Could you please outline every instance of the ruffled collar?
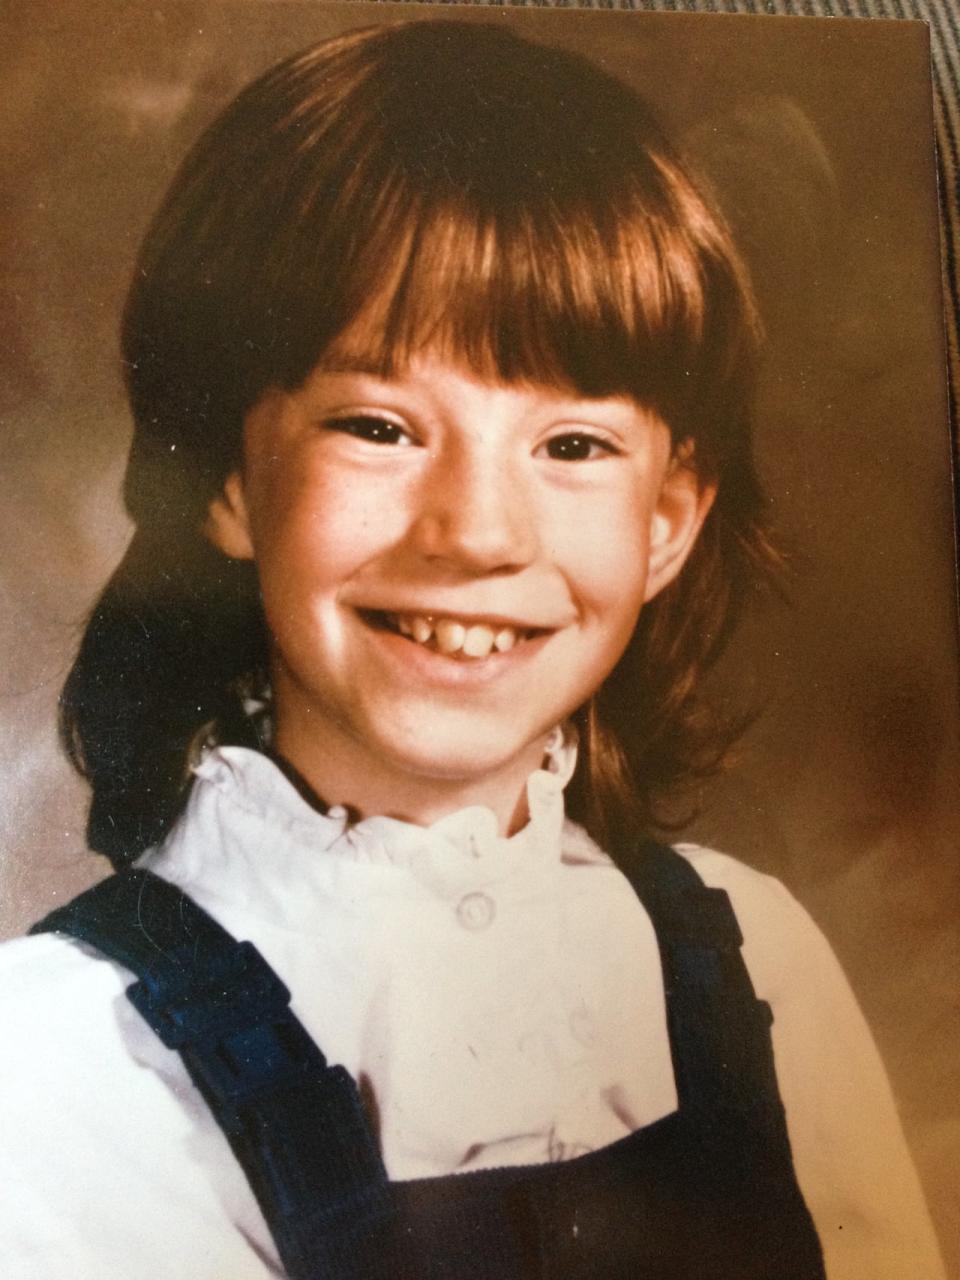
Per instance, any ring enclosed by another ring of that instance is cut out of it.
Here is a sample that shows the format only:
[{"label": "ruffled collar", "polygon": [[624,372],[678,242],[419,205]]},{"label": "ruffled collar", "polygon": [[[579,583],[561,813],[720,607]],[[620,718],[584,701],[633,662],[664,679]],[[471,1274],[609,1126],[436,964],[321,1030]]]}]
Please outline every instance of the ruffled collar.
[{"label": "ruffled collar", "polygon": [[543,766],[530,774],[526,786],[530,818],[520,831],[509,837],[499,836],[495,814],[483,805],[470,805],[425,827],[382,816],[351,822],[345,809],[338,805],[324,813],[314,809],[269,757],[244,747],[221,747],[210,750],[195,768],[195,781],[186,812],[163,844],[142,860],[204,900],[237,902],[285,928],[309,927],[316,916],[317,900],[335,893],[341,901],[371,894],[434,895],[448,900],[498,884],[523,893],[560,863],[564,814],[563,791],[575,768],[577,756],[575,729],[555,729],[547,748]]}]

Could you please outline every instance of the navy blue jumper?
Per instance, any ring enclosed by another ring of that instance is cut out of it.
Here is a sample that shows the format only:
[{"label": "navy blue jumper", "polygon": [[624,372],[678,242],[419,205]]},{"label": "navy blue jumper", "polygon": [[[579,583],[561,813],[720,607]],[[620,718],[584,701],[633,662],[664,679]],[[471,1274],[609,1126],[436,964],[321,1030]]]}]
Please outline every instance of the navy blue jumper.
[{"label": "navy blue jumper", "polygon": [[355,1083],[343,1067],[329,1064],[290,1009],[287,988],[249,942],[237,942],[177,887],[144,870],[124,870],[46,917],[32,931],[60,931],[84,940],[138,975],[126,995],[168,1047],[177,1050],[241,1163],[291,1280],[824,1280],[821,1246],[796,1180],[773,1061],[770,1007],[757,999],[740,952],[742,937],[726,892],[706,887],[687,861],[671,848],[647,841],[619,861],[653,922],[662,961],[668,1029],[678,1097],[678,1110],[604,1148],[564,1162],[477,1171],[391,1183]]}]

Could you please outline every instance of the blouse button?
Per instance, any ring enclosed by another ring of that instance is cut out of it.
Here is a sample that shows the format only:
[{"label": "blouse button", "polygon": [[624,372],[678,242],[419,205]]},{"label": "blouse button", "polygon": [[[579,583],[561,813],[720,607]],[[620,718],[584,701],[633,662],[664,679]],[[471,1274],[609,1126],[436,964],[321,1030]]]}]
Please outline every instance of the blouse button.
[{"label": "blouse button", "polygon": [[495,903],[487,894],[480,892],[473,892],[464,896],[456,906],[456,915],[461,925],[471,931],[479,931],[488,927],[492,922],[495,915]]}]

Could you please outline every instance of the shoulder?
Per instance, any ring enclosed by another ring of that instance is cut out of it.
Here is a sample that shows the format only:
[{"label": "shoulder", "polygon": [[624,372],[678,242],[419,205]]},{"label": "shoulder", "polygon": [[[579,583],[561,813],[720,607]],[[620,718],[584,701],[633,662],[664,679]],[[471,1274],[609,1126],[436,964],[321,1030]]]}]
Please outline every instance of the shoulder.
[{"label": "shoulder", "polygon": [[722,889],[728,893],[735,908],[740,907],[751,914],[758,909],[772,909],[789,913],[802,910],[794,897],[781,881],[770,875],[760,872],[730,855],[711,848],[690,843],[677,843],[672,846],[694,869],[708,887]]},{"label": "shoulder", "polygon": [[[676,843],[670,847],[687,861],[706,886],[726,892],[744,938],[743,955],[759,995],[772,1000],[803,971],[803,958],[815,955],[839,976],[839,968],[831,949],[809,914],[782,882],[725,853],[692,843]],[[568,821],[564,828],[563,853],[565,863],[591,881],[596,895],[602,887],[638,908],[633,893],[611,857],[598,846],[581,826]]]},{"label": "shoulder", "polygon": [[48,934],[13,941],[0,947],[0,1107],[0,1125],[4,1134],[3,1155],[10,1160],[18,1148],[27,1153],[33,1145],[44,1145],[49,1127],[44,1117],[57,1113],[64,1133],[74,1124],[94,1126],[108,1122],[118,1096],[135,1086],[134,1054],[138,1041],[135,1013],[123,996],[131,975],[69,938]]},{"label": "shoulder", "polygon": [[804,908],[780,882],[714,850],[679,844],[677,848],[708,886],[727,892],[744,938],[743,955],[757,995],[769,1002],[774,1015],[772,1038],[780,1093],[785,1110],[798,1180],[823,1244],[828,1276],[843,1280],[869,1275],[875,1280],[891,1280],[908,1275],[937,1280],[942,1276],[936,1243],[888,1081],[868,1027],[833,950]]},{"label": "shoulder", "polygon": [[812,966],[821,982],[825,980],[846,988],[846,981],[828,942],[805,908],[780,880],[757,870],[729,855],[713,849],[681,842],[674,847],[690,864],[707,886],[726,892],[744,938],[743,954],[758,994],[776,1004],[813,978]]},{"label": "shoulder", "polygon": [[[65,1034],[75,1034],[93,1022],[104,1026],[114,1024],[113,1001],[123,993],[127,975],[117,966],[102,960],[80,944],[58,935],[43,934],[9,941],[0,946],[0,1023],[5,1031],[0,1048],[0,1061],[21,1053],[38,1054],[47,1037],[56,1037],[63,1050]],[[12,1033],[28,1029],[32,1032],[25,1045]]]},{"label": "shoulder", "polygon": [[123,995],[132,978],[125,969],[62,936],[44,934],[0,945],[0,1183],[5,1189],[0,1215],[0,1252],[5,1280],[94,1280],[119,1280],[135,1272],[160,1280],[227,1275],[259,1280],[269,1270],[225,1217],[225,1202],[245,1219],[247,1239],[261,1230],[251,1198],[201,1100],[190,1085],[178,1055],[164,1048]]}]

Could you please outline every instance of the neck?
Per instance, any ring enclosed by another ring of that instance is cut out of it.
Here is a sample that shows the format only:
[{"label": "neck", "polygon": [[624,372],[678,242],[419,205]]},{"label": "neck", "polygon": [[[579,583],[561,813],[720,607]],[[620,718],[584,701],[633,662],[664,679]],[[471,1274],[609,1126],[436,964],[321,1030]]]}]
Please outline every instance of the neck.
[{"label": "neck", "polygon": [[548,734],[513,759],[481,775],[449,776],[425,775],[376,754],[334,725],[312,722],[306,727],[278,715],[274,736],[275,752],[296,774],[307,790],[328,806],[343,805],[358,819],[378,814],[425,827],[469,805],[484,805],[496,815],[500,835],[510,836],[522,828],[529,819],[526,785],[530,773],[542,765]]}]

